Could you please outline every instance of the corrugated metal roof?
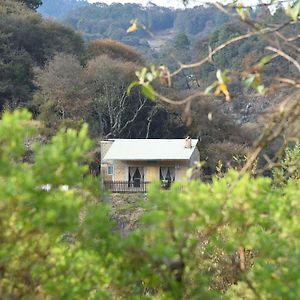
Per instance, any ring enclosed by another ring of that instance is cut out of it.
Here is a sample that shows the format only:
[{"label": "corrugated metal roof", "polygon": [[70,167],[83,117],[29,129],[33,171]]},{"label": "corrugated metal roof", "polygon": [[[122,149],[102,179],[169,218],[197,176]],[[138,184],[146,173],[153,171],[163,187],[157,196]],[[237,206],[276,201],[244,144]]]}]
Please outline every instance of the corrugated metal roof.
[{"label": "corrugated metal roof", "polygon": [[185,143],[184,139],[116,139],[104,157],[103,161],[114,160],[157,160],[189,160],[193,153],[195,149],[198,139],[192,139],[192,148],[184,148]]}]

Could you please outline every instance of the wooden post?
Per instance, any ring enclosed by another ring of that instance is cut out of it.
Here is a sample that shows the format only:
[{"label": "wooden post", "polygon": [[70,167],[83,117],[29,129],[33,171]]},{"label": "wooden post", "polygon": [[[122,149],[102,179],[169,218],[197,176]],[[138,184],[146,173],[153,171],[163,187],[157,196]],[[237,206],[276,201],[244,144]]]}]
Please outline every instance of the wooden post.
[{"label": "wooden post", "polygon": [[240,248],[239,246],[239,252],[238,250],[239,254],[240,266],[240,270],[243,272],[245,272],[246,268],[245,259],[245,249],[242,245]]}]

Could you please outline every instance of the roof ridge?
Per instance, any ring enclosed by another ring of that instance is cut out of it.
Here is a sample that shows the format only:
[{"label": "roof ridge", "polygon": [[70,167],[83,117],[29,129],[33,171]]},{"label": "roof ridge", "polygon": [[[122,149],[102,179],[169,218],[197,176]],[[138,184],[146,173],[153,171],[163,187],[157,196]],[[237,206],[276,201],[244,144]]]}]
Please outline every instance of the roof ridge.
[{"label": "roof ridge", "polygon": [[103,160],[189,160],[193,153],[195,149],[199,139],[192,139],[192,148],[185,148],[185,139],[115,139],[106,154]]}]

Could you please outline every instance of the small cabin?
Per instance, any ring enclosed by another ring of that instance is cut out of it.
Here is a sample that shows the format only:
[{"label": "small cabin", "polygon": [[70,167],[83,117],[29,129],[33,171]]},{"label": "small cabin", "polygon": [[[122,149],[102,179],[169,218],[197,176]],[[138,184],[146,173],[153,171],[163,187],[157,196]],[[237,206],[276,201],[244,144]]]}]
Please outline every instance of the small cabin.
[{"label": "small cabin", "polygon": [[101,177],[105,187],[113,192],[147,192],[147,186],[154,181],[161,181],[162,185],[167,188],[175,181],[185,181],[190,179],[187,176],[187,170],[200,160],[199,151],[197,147],[198,140],[187,138],[185,139],[113,139],[101,141]]}]

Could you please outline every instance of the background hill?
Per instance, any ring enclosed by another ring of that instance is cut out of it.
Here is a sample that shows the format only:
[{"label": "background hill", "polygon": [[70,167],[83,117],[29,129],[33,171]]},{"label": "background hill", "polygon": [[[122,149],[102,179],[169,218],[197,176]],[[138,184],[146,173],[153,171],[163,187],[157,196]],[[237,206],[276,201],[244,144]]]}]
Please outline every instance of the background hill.
[{"label": "background hill", "polygon": [[[44,16],[57,18],[77,31],[82,33],[85,40],[90,40],[102,38],[110,38],[138,48],[143,51],[147,51],[151,48],[156,50],[161,47],[160,40],[165,41],[166,35],[169,40],[176,38],[176,34],[182,33],[186,34],[189,39],[194,40],[200,36],[204,36],[228,20],[227,16],[210,6],[201,6],[185,10],[160,7],[150,3],[145,7],[138,4],[126,4],[114,3],[110,5],[99,3],[91,4],[84,0],[45,0],[39,10]],[[140,30],[134,35],[128,35],[126,31],[129,25],[130,20],[136,18],[152,32],[155,37],[151,37],[146,31]]]}]

